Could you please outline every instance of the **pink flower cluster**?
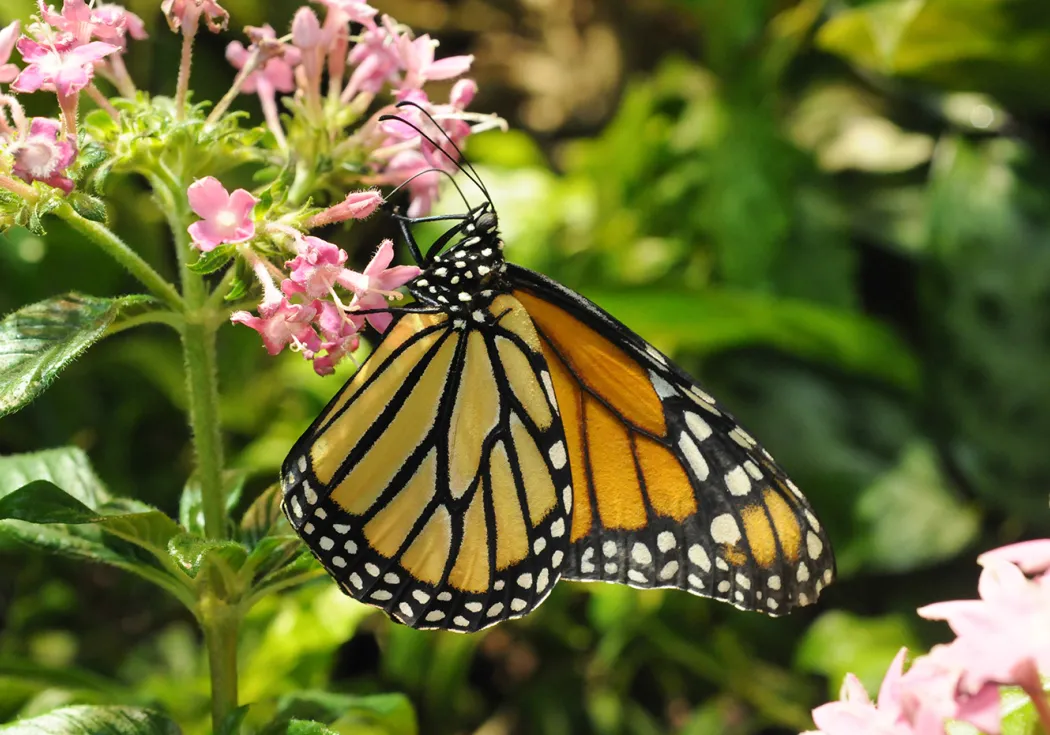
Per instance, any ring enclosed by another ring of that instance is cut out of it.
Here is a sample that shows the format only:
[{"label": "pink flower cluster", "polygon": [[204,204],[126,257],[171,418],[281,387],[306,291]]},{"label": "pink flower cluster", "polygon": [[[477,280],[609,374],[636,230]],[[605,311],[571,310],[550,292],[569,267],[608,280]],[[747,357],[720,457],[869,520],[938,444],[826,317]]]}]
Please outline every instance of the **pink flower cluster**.
[{"label": "pink flower cluster", "polygon": [[[146,37],[143,20],[121,6],[108,3],[89,4],[83,0],[64,0],[61,11],[57,11],[42,0],[38,0],[38,20],[28,26],[26,35],[17,21],[0,30],[0,84],[10,84],[10,91],[18,93],[51,92],[56,94],[63,113],[62,122],[40,117],[27,122],[18,102],[11,96],[0,97],[0,145],[13,160],[12,173],[27,182],[40,181],[69,193],[74,183],[66,173],[76,158],[76,126],[79,95],[92,85],[95,74],[102,74],[116,83],[129,79],[120,57],[126,47],[127,38],[142,39]],[[16,48],[26,65],[21,69],[9,59]]]},{"label": "pink flower cluster", "polygon": [[[442,175],[432,169],[454,172],[457,154],[444,138],[447,134],[459,147],[472,132],[502,123],[494,118],[466,112],[478,88],[471,79],[458,80],[447,103],[432,103],[423,88],[428,82],[454,79],[468,72],[474,57],[466,55],[435,59],[436,41],[427,35],[415,37],[385,14],[376,22],[377,11],[362,0],[314,0],[327,8],[323,23],[311,7],[300,7],[293,19],[291,44],[279,42],[270,27],[246,29],[253,44],[230,43],[226,58],[241,71],[253,64],[240,85],[240,92],[258,94],[269,129],[282,147],[288,144],[275,100],[277,93],[299,93],[307,111],[321,116],[324,105],[322,83],[327,72],[328,99],[356,109],[366,109],[378,93],[389,90],[395,102],[412,101],[429,114],[430,119],[418,109],[386,107],[376,113],[354,138],[369,150],[372,170],[365,183],[376,185],[400,185],[410,180],[410,217],[428,213],[436,197]],[[440,153],[411,126],[378,122],[380,115],[396,111],[441,144],[445,153]],[[351,24],[360,26],[359,34],[351,36]]]},{"label": "pink flower cluster", "polygon": [[[285,264],[290,272],[278,289],[270,272],[271,264],[260,259],[255,265],[256,276],[264,285],[264,298],[258,309],[258,316],[242,310],[231,315],[231,321],[243,324],[259,332],[269,353],[274,356],[288,346],[301,352],[306,359],[312,361],[315,372],[320,375],[330,374],[338,362],[358,348],[359,332],[367,322],[380,332],[385,332],[393,319],[387,311],[358,315],[355,311],[387,309],[387,299],[399,296],[395,290],[417,276],[420,270],[414,266],[389,266],[393,258],[393,243],[386,239],[362,273],[345,268],[347,253],[333,244],[312,236],[301,236],[296,243],[297,256]],[[337,285],[353,294],[351,303],[345,307],[335,291]]]},{"label": "pink flower cluster", "polygon": [[[396,290],[420,274],[416,266],[391,266],[394,245],[387,239],[362,273],[344,267],[349,255],[341,248],[320,238],[307,235],[283,224],[270,226],[271,235],[292,238],[297,256],[284,264],[287,274],[246,245],[239,253],[249,262],[263,289],[263,299],[258,308],[258,316],[242,310],[233,314],[230,320],[258,331],[269,354],[277,355],[287,347],[300,351],[319,375],[330,374],[338,362],[358,348],[360,331],[367,322],[383,333],[393,320],[387,308],[388,299],[401,298]],[[188,227],[194,246],[207,253],[222,245],[245,243],[256,236],[256,224],[251,214],[258,200],[243,188],[229,193],[219,181],[210,176],[191,185],[187,193],[190,205],[201,219]],[[368,217],[383,203],[378,191],[366,190],[349,194],[345,200],[312,217],[307,226]],[[349,295],[350,305],[345,305],[336,288]]]},{"label": "pink flower cluster", "polygon": [[980,599],[943,602],[919,608],[919,614],[927,619],[947,621],[957,637],[951,643],[935,647],[904,671],[905,650],[901,650],[890,666],[874,704],[860,683],[851,673],[843,685],[840,701],[825,704],[812,711],[820,735],[944,735],[947,720],[965,721],[988,735],[1000,733],[1000,685],[1019,685],[1031,698],[1044,727],[1050,732],[1050,707],[1041,686],[1040,672],[1050,672],[1050,539],[1014,544],[984,554],[977,559],[983,568],[979,584]]}]

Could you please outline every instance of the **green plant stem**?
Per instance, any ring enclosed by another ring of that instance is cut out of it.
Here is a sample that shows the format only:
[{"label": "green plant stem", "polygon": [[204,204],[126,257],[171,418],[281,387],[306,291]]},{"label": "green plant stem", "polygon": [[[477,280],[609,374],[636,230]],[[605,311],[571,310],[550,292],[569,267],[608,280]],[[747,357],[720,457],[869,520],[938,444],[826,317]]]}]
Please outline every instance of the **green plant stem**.
[{"label": "green plant stem", "polygon": [[105,225],[87,219],[81,216],[67,203],[63,202],[52,212],[98,246],[111,257],[123,266],[155,295],[177,311],[182,312],[185,304],[176,289]]},{"label": "green plant stem", "polygon": [[151,311],[124,319],[111,325],[105,333],[108,337],[136,327],[147,324],[164,324],[181,333],[183,322],[181,315],[168,311]]},{"label": "green plant stem", "polygon": [[228,717],[238,706],[238,685],[237,646],[241,613],[239,608],[209,595],[200,600],[199,619],[203,631],[208,655],[212,694],[212,731],[218,733]]},{"label": "green plant stem", "polygon": [[216,334],[218,327],[208,308],[209,293],[204,279],[189,268],[191,257],[189,238],[186,228],[189,207],[184,192],[171,192],[173,201],[179,211],[174,213],[172,226],[186,307],[185,322],[182,333],[190,422],[197,459],[197,470],[202,492],[202,507],[207,538],[221,539],[226,536],[225,494],[222,479],[223,455],[218,407],[219,398],[217,377]]}]

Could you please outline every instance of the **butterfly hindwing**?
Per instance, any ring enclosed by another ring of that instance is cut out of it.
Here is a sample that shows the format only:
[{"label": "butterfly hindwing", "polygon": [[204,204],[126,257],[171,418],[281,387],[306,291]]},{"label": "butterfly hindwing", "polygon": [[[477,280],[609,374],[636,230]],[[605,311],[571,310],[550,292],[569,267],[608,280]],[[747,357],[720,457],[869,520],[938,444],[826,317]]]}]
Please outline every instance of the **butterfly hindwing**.
[{"label": "butterfly hindwing", "polygon": [[443,314],[401,316],[375,351],[298,442],[283,467],[284,511],[325,568],[351,597],[382,608],[398,620],[414,627],[473,631],[528,613],[544,600],[558,578],[568,550],[568,506],[573,494],[560,417],[538,337],[519,302],[504,294],[462,320]]},{"label": "butterfly hindwing", "polygon": [[636,587],[672,587],[775,615],[814,601],[835,573],[829,542],[804,497],[771,458],[729,414],[665,356],[591,302],[551,280],[520,267],[509,264],[507,275],[514,295],[524,304],[539,334],[559,402],[575,490],[565,579],[624,583]]}]

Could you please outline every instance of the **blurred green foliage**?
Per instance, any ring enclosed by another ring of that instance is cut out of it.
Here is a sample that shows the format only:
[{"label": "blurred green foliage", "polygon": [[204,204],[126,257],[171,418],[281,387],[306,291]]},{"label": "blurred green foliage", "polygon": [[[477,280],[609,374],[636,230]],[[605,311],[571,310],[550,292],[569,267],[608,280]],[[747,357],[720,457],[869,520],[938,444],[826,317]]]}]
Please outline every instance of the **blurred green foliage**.
[{"label": "blurred green foliage", "polygon": [[[382,620],[323,582],[260,602],[245,627],[242,654],[245,723],[325,719],[339,733],[405,732],[444,733],[781,733],[807,728],[809,708],[834,693],[848,670],[873,689],[899,645],[931,645],[947,632],[912,615],[918,604],[975,594],[977,551],[1047,531],[1050,458],[1050,211],[1047,64],[1050,60],[1050,7],[1042,0],[665,1],[649,9],[657,24],[698,29],[688,44],[669,44],[654,65],[626,69],[614,116],[588,134],[489,133],[472,142],[471,152],[497,204],[510,257],[588,295],[677,359],[725,402],[791,473],[820,513],[839,555],[841,578],[816,607],[773,621],[682,594],[563,584],[536,614],[475,637],[415,632]],[[194,733],[207,731],[207,681],[202,647],[185,612],[129,574],[38,556],[0,539],[0,719],[42,713],[60,705],[121,703],[158,707]],[[0,421],[0,451],[14,453],[68,445],[82,446],[113,494],[131,495],[174,514],[190,463],[178,345],[162,330],[149,327],[99,343],[29,408]],[[250,331],[229,326],[222,335],[223,422],[235,466],[247,476],[241,510],[270,483],[287,449],[348,373],[322,381],[295,354],[269,360]],[[46,239],[18,231],[0,242],[0,313],[72,289],[107,297],[128,291],[129,278],[75,235],[53,221]],[[109,193],[113,227],[144,256],[171,275],[163,230],[137,181],[112,180]],[[158,42],[135,52],[132,71],[141,84],[168,79],[176,48],[150,0],[133,0]],[[237,24],[287,23],[293,2],[227,2]],[[217,98],[230,78],[219,42],[206,41],[202,93]],[[378,220],[341,237],[361,264],[389,225]],[[479,8],[477,24],[433,29],[457,42],[505,29]],[[625,37],[633,29],[615,23],[624,1],[604,4],[594,19]],[[0,22],[30,12],[30,0],[15,0],[0,7]],[[491,75],[479,104],[501,100],[499,75]],[[403,0],[395,12],[406,21],[429,0]],[[516,120],[512,104],[494,110]]]}]

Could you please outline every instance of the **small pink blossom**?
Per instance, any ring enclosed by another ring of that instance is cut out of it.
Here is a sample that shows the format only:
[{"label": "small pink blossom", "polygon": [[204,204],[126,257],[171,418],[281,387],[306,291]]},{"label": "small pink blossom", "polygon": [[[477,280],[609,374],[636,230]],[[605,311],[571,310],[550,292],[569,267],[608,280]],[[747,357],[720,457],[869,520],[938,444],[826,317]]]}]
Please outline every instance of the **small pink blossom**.
[{"label": "small pink blossom", "polygon": [[20,72],[19,66],[8,62],[20,34],[20,24],[17,20],[0,30],[0,83],[6,84],[15,80]]},{"label": "small pink blossom", "polygon": [[345,91],[342,96],[343,101],[347,102],[359,93],[376,94],[387,84],[398,84],[400,79],[399,71],[402,67],[398,40],[401,36],[394,21],[387,15],[383,15],[381,26],[372,26],[366,29],[349,53],[348,62],[355,67]]},{"label": "small pink blossom", "polygon": [[190,225],[188,229],[196,247],[203,252],[209,252],[221,244],[244,242],[255,235],[255,224],[251,216],[254,207],[258,200],[244,189],[239,189],[230,194],[216,178],[210,176],[192,183],[187,192],[191,209],[203,219]]},{"label": "small pink blossom", "polygon": [[[241,91],[247,93],[272,94],[272,92],[290,93],[295,90],[293,66],[299,62],[298,50],[290,46],[282,48],[282,52],[271,57],[259,68],[249,74],[242,84]],[[245,66],[254,47],[246,48],[240,41],[233,41],[227,46],[226,57],[233,67],[239,70]],[[276,42],[276,34],[271,26],[266,25],[256,30],[260,37],[269,41]]]},{"label": "small pink blossom", "polygon": [[62,126],[58,121],[45,118],[34,118],[28,129],[8,145],[8,152],[14,160],[13,172],[28,183],[39,181],[69,193],[73,190],[74,182],[63,174],[76,158],[76,149],[73,143],[68,140],[60,140]]},{"label": "small pink blossom", "polygon": [[880,688],[877,703],[873,703],[859,680],[852,674],[847,674],[841,690],[840,701],[824,704],[813,711],[814,723],[821,729],[804,735],[913,735],[913,731],[902,718],[898,689],[902,674],[906,649],[902,648],[892,662]]},{"label": "small pink blossom", "polygon": [[467,72],[470,68],[475,58],[471,55],[456,56],[435,60],[435,52],[438,42],[426,34],[410,41],[404,35],[398,38],[400,58],[405,74],[401,89],[420,89],[429,81],[443,80],[457,77]]},{"label": "small pink blossom", "polygon": [[312,0],[325,6],[329,14],[336,14],[336,22],[343,22],[348,21],[362,24],[370,27],[374,26],[374,17],[378,11],[370,6],[363,0]]},{"label": "small pink blossom", "polygon": [[297,244],[298,256],[285,264],[291,270],[289,281],[294,287],[284,287],[286,293],[292,288],[294,293],[303,293],[309,298],[321,298],[326,297],[345,271],[344,265],[347,259],[347,253],[335,245],[316,237],[308,236],[301,238]]},{"label": "small pink blossom", "polygon": [[365,219],[375,212],[377,208],[383,204],[384,200],[380,192],[373,189],[352,192],[341,202],[311,217],[307,224],[310,229],[352,219]]},{"label": "small pink blossom", "polygon": [[321,341],[311,324],[318,314],[320,305],[316,302],[305,304],[295,304],[284,298],[274,308],[260,310],[260,316],[256,316],[244,311],[235,312],[231,317],[231,322],[243,324],[259,333],[267,350],[270,355],[277,355],[288,345],[292,345],[308,354],[319,351],[322,347]]},{"label": "small pink blossom", "polygon": [[1000,700],[998,686],[985,682],[968,689],[964,682],[968,657],[958,655],[957,642],[946,646],[937,646],[928,655],[918,658],[899,682],[899,700],[902,713],[918,735],[945,735],[947,720],[968,722],[988,735],[998,735],[1000,730],[999,706]]},{"label": "small pink blossom", "polygon": [[229,13],[214,0],[162,0],[161,9],[165,15],[172,30],[179,31],[183,25],[192,26],[203,13],[205,17],[209,28],[212,32],[218,32],[226,28],[229,18]]},{"label": "small pink blossom", "polygon": [[1041,574],[1050,570],[1050,539],[1041,539],[1017,543],[986,552],[978,557],[978,563],[986,567],[992,561],[1005,561],[1015,565],[1027,574]]},{"label": "small pink blossom", "polygon": [[410,217],[424,216],[429,213],[440,192],[441,175],[434,170],[434,166],[420,150],[408,149],[395,154],[384,167],[382,173],[372,179],[370,183],[398,185],[406,184],[412,199],[406,214]]},{"label": "small pink blossom", "polygon": [[359,295],[369,291],[389,295],[418,276],[421,271],[416,265],[390,267],[394,255],[393,242],[389,239],[384,239],[361,275],[350,271],[350,275],[340,280],[341,285],[352,290]]},{"label": "small pink blossom", "polygon": [[27,37],[23,37],[17,41],[17,48],[28,65],[10,87],[17,92],[34,92],[40,89],[57,92],[60,96],[69,97],[88,86],[93,78],[93,65],[108,55],[120,50],[118,46],[102,42],[92,42],[77,46],[54,46],[41,44]]},{"label": "small pink blossom", "polygon": [[127,33],[139,40],[147,38],[142,19],[121,6],[113,4],[103,4],[92,7],[83,0],[64,0],[61,12],[57,12],[42,0],[37,0],[41,18],[59,32],[81,44],[89,42],[92,38],[123,46]]}]

